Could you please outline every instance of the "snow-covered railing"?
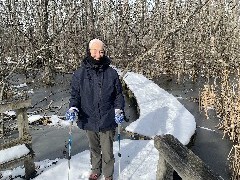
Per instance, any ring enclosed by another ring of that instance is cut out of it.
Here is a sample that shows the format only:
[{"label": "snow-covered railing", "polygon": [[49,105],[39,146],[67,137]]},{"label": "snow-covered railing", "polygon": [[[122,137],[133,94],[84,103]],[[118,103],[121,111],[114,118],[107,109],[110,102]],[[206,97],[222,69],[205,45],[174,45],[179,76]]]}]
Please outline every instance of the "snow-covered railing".
[{"label": "snow-covered railing", "polygon": [[21,100],[12,102],[8,102],[0,104],[0,116],[2,124],[1,125],[2,129],[1,132],[3,137],[4,135],[4,128],[3,113],[9,110],[13,110],[16,111],[17,123],[18,130],[19,134],[19,137],[10,141],[2,143],[1,142],[0,149],[0,170],[2,170],[13,167],[23,162],[24,160],[25,172],[25,179],[30,179],[33,174],[34,174],[35,170],[35,166],[33,160],[34,153],[33,152],[32,147],[31,149],[32,140],[31,136],[29,132],[29,127],[27,113],[27,109],[31,104],[31,100],[29,99],[27,100]]},{"label": "snow-covered railing", "polygon": [[197,156],[189,149],[181,143],[178,139],[173,136],[169,134],[162,136],[156,136],[154,139],[154,144],[157,149],[159,152],[159,158],[157,170],[157,175],[156,180],[168,179],[172,179],[173,177],[173,170],[177,172],[179,176],[183,179],[196,180],[201,180],[199,179],[206,180],[204,179],[219,180],[223,180],[220,176],[216,174]]}]

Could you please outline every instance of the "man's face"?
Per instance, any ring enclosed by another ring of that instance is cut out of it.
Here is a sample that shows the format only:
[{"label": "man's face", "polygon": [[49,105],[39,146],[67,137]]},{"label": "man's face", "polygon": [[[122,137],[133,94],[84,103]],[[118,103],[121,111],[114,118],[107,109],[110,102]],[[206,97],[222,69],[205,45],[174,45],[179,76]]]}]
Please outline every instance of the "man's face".
[{"label": "man's face", "polygon": [[96,60],[100,60],[101,56],[102,58],[104,54],[104,51],[103,44],[99,43],[94,43],[90,48],[90,55]]}]

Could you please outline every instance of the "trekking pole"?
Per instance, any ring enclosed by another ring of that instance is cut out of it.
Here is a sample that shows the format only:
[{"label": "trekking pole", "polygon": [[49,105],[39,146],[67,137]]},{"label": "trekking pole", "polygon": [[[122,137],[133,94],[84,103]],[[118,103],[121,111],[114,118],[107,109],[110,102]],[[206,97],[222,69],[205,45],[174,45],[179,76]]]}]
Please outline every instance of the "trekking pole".
[{"label": "trekking pole", "polygon": [[120,135],[121,125],[119,122],[118,127],[118,138],[119,150],[118,154],[119,160],[119,180],[120,178],[120,174],[121,170],[120,165],[121,156],[120,149],[121,151],[120,142]]},{"label": "trekking pole", "polygon": [[70,123],[69,132],[68,147],[68,180],[70,180],[70,165],[71,153],[72,139],[72,128],[73,122],[71,121]]}]

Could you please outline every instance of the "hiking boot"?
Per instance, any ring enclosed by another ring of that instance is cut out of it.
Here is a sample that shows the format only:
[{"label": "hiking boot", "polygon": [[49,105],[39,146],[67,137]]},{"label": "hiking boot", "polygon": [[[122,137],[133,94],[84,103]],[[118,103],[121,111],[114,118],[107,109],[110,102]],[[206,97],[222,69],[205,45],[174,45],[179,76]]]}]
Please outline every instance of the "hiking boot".
[{"label": "hiking boot", "polygon": [[105,177],[105,180],[113,180],[112,176],[108,177]]},{"label": "hiking boot", "polygon": [[90,174],[89,179],[90,180],[97,180],[100,176],[100,174],[96,174],[92,173],[94,174]]}]

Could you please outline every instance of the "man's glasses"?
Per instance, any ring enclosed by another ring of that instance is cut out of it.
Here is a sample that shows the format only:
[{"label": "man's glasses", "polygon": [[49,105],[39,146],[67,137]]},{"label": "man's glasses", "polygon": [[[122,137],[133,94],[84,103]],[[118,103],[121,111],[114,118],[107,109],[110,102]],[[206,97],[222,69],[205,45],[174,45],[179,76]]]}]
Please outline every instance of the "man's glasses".
[{"label": "man's glasses", "polygon": [[90,49],[93,53],[97,53],[98,52],[100,54],[104,54],[106,52],[103,50],[91,49]]}]

